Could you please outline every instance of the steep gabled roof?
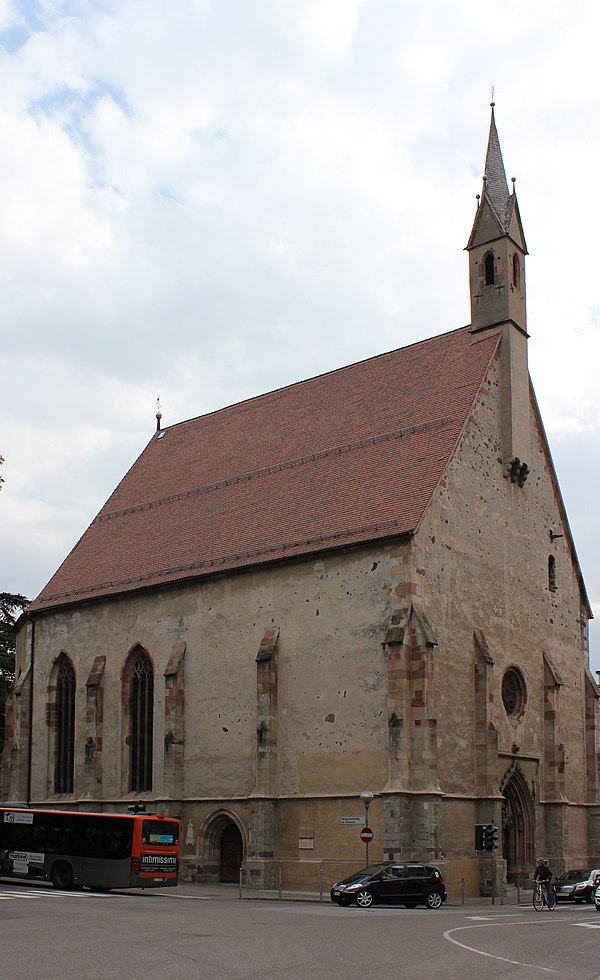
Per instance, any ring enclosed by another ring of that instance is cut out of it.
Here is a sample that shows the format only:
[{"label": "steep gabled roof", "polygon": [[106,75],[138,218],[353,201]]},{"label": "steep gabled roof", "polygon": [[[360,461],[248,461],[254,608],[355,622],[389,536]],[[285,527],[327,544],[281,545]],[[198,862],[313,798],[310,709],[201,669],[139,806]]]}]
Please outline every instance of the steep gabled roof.
[{"label": "steep gabled roof", "polygon": [[84,535],[30,608],[32,612],[162,585],[403,534],[414,532],[454,449],[499,340],[497,335],[475,336],[465,327],[164,429],[153,438]]},{"label": "steep gabled roof", "polygon": [[483,242],[507,235],[527,254],[527,249],[516,194],[509,191],[495,119],[494,103],[492,103],[490,127],[486,154],[481,203],[477,211],[469,240],[466,249],[470,249]]}]

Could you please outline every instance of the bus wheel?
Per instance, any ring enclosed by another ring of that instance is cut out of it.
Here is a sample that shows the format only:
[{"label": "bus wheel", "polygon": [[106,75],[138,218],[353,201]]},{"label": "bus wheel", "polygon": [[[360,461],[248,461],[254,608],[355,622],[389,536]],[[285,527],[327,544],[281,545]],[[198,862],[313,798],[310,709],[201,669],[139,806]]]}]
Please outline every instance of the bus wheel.
[{"label": "bus wheel", "polygon": [[58,862],[53,865],[51,876],[51,881],[54,887],[58,889],[71,889],[73,886],[73,874],[71,866],[66,862]]}]

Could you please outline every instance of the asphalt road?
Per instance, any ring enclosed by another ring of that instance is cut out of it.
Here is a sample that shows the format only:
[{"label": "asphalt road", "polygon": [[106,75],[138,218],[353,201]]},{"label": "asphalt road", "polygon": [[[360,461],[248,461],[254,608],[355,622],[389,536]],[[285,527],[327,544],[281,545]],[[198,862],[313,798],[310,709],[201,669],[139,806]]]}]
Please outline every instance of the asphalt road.
[{"label": "asphalt road", "polygon": [[226,898],[179,897],[176,891],[98,895],[87,892],[60,892],[41,887],[0,883],[0,979],[5,980],[129,980],[207,978],[241,980],[330,980],[378,977],[427,980],[538,977],[589,980],[600,978],[600,916],[592,907],[561,905],[553,912],[536,913],[531,907],[447,906],[438,911],[382,907],[363,910],[316,903],[239,900],[232,894]]}]

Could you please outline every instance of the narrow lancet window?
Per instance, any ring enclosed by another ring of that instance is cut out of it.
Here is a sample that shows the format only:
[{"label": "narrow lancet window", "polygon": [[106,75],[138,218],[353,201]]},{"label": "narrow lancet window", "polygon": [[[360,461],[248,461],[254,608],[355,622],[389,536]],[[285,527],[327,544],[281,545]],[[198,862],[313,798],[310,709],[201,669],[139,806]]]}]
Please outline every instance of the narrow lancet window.
[{"label": "narrow lancet window", "polygon": [[153,747],[153,669],[149,658],[143,650],[138,650],[132,665],[130,692],[130,791],[146,791],[152,789]]},{"label": "narrow lancet window", "polygon": [[494,284],[495,280],[495,264],[494,255],[491,253],[487,253],[484,259],[485,282],[486,286]]},{"label": "narrow lancet window", "polygon": [[513,255],[513,283],[516,288],[520,287],[520,264],[518,255],[515,252]]},{"label": "narrow lancet window", "polygon": [[556,560],[554,556],[550,555],[548,559],[548,587],[551,592],[557,592],[556,569]]},{"label": "narrow lancet window", "polygon": [[55,709],[56,716],[55,755],[54,788],[55,793],[73,793],[74,754],[75,693],[75,676],[72,664],[65,655],[61,655],[57,664]]}]

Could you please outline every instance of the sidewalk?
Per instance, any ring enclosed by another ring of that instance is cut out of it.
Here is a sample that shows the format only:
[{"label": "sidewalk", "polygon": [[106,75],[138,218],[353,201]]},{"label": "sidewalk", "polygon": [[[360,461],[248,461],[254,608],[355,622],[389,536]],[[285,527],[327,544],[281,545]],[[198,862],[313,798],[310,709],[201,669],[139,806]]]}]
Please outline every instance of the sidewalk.
[{"label": "sidewalk", "polygon": [[[152,893],[164,897],[240,901],[240,888],[238,884],[211,882],[180,882],[175,889],[157,889]],[[272,901],[320,903],[321,899],[319,892],[282,890],[281,894],[277,889],[258,889],[242,887],[241,901]],[[516,889],[504,896],[504,902],[498,897],[495,902],[495,906],[527,906],[531,904],[531,893],[522,888],[517,901]],[[458,897],[449,898],[444,905],[456,908],[478,906],[492,906],[492,897],[465,897],[464,902]],[[329,889],[323,891],[322,904],[330,904]]]}]

